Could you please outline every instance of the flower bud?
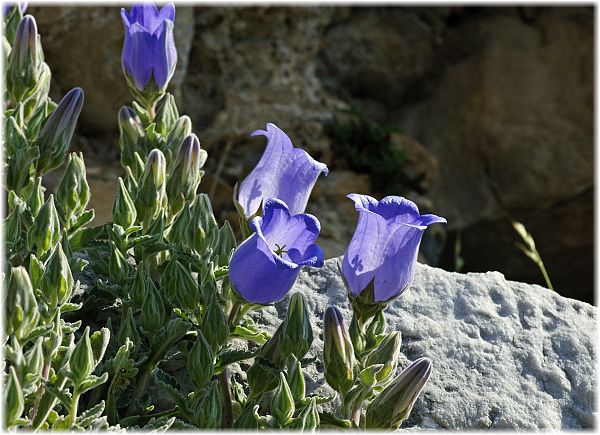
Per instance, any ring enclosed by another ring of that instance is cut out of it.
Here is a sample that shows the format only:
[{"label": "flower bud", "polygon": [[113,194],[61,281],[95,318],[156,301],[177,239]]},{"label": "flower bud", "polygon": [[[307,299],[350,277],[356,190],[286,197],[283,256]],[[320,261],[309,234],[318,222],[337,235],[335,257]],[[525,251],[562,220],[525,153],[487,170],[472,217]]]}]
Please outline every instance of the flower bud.
[{"label": "flower bud", "polygon": [[154,120],[156,124],[156,131],[164,137],[166,137],[179,117],[179,113],[173,95],[166,93],[156,102],[156,114]]},{"label": "flower bud", "polygon": [[212,349],[200,331],[198,331],[197,338],[188,356],[187,363],[187,369],[197,390],[200,390],[212,377],[214,373],[214,355]]},{"label": "flower bud", "polygon": [[208,154],[200,148],[200,143],[196,135],[192,134],[185,139],[181,145],[168,180],[166,189],[171,213],[174,216],[181,208],[186,200],[192,200],[194,198],[203,173],[200,169],[204,164]]},{"label": "flower bud", "polygon": [[326,311],[324,318],[324,336],[323,359],[325,370],[325,378],[329,385],[344,396],[352,386],[354,378],[353,370],[354,366],[353,359],[354,350],[349,336],[344,324],[342,315],[338,309],[334,307],[329,307]]},{"label": "flower bud", "polygon": [[70,298],[74,289],[74,281],[67,257],[65,255],[61,244],[57,244],[48,261],[41,279],[41,289],[43,296],[51,309],[55,309],[67,302]]},{"label": "flower bud", "polygon": [[228,266],[233,252],[237,246],[237,244],[234,232],[229,222],[227,219],[219,230],[218,237],[218,243],[215,249],[215,252],[218,256],[218,265],[221,267]]},{"label": "flower bud", "polygon": [[183,209],[176,216],[172,224],[169,228],[166,238],[171,244],[188,246],[190,244],[190,229],[192,222],[192,217],[190,205],[184,205]]},{"label": "flower bud", "polygon": [[125,230],[130,228],[135,224],[137,217],[137,212],[133,201],[121,177],[119,177],[118,180],[116,195],[112,210],[113,223],[121,226]]},{"label": "flower bud", "polygon": [[124,320],[122,322],[117,336],[119,345],[120,346],[124,345],[128,338],[137,349],[141,343],[141,339],[134,319],[132,307],[127,307],[127,313]]},{"label": "flower bud", "polygon": [[197,309],[201,302],[200,300],[201,296],[198,286],[191,274],[190,270],[182,265],[179,261],[175,261],[174,266],[171,283],[170,284],[171,288],[175,290],[177,299],[182,307],[192,312]]},{"label": "flower bud", "polygon": [[76,386],[84,381],[93,372],[95,365],[94,357],[89,334],[90,329],[88,325],[85,329],[83,334],[72,353],[70,360],[70,367],[73,382]]},{"label": "flower bud", "polygon": [[130,267],[122,253],[117,247],[115,243],[111,241],[111,250],[109,260],[109,276],[115,283],[123,285],[127,280],[129,276],[129,271]]},{"label": "flower bud", "polygon": [[308,404],[300,413],[295,419],[293,423],[290,427],[292,429],[298,429],[304,431],[315,431],[319,427],[320,421],[315,398],[310,398]]},{"label": "flower bud", "polygon": [[216,429],[220,427],[222,414],[222,407],[218,391],[218,381],[214,380],[204,392],[199,393],[198,399],[194,400],[194,422],[197,427],[201,429]]},{"label": "flower bud", "polygon": [[41,279],[45,269],[44,263],[37,258],[34,254],[30,254],[29,273],[29,277],[30,275],[32,285],[34,289],[39,289],[41,286]]},{"label": "flower bud", "polygon": [[368,405],[366,413],[366,429],[378,429],[382,430],[397,429],[401,424],[409,415],[413,405],[427,381],[431,373],[432,367],[431,361],[427,358],[421,358],[415,361],[398,376]]},{"label": "flower bud", "polygon": [[35,385],[39,382],[41,375],[44,360],[43,345],[44,338],[39,336],[33,347],[25,354],[25,373],[27,373],[24,380],[27,384],[22,386],[26,389],[29,386]]},{"label": "flower bud", "polygon": [[84,94],[81,88],[74,88],[66,94],[47,120],[41,130],[36,140],[35,144],[39,147],[40,153],[40,157],[37,163],[37,169],[39,174],[44,174],[61,165],[64,159],[65,154],[69,147],[84,100]]},{"label": "flower bud", "polygon": [[165,150],[168,157],[169,162],[172,162],[175,158],[181,145],[185,138],[189,137],[192,133],[192,124],[191,119],[185,115],[178,118],[176,122],[172,126],[166,140]]},{"label": "flower bud", "polygon": [[15,208],[8,215],[4,222],[4,227],[6,247],[5,249],[12,250],[21,240],[22,235],[21,232],[22,224],[21,217],[23,212]]},{"label": "flower bud", "polygon": [[[5,23],[4,34],[5,43],[10,51],[10,45],[13,44],[16,32],[19,25],[27,8],[28,2],[24,1],[20,2],[7,2],[2,6]],[[4,65],[7,65],[6,58]]]},{"label": "flower bud", "polygon": [[57,198],[65,215],[64,224],[68,230],[73,219],[85,211],[90,198],[90,193],[89,186],[86,179],[86,170],[82,154],[71,153],[68,158],[68,163],[60,183],[57,189]]},{"label": "flower bud", "polygon": [[271,410],[272,414],[277,420],[281,426],[285,426],[291,419],[295,411],[294,398],[283,373],[279,373],[279,384],[272,399],[271,406]]},{"label": "flower bud", "polygon": [[7,88],[11,97],[14,102],[23,101],[32,95],[38,85],[41,71],[44,59],[39,36],[37,32],[37,25],[35,19],[31,15],[27,15],[19,23],[8,59],[6,82]]},{"label": "flower bud", "polygon": [[302,401],[305,397],[306,392],[305,381],[301,363],[292,353],[288,358],[286,363],[287,369],[287,378],[291,392],[296,401],[297,402]]},{"label": "flower bud", "polygon": [[20,266],[15,268],[11,268],[8,286],[7,285],[6,310],[6,332],[11,335],[14,334],[18,341],[25,336],[36,327],[39,319],[39,313],[38,306],[27,270],[24,267]]},{"label": "flower bud", "polygon": [[259,428],[259,419],[260,417],[258,413],[259,405],[247,405],[237,418],[233,425],[233,429],[256,430]]},{"label": "flower bud", "polygon": [[166,181],[166,162],[163,153],[157,149],[153,149],[148,156],[143,172],[138,184],[138,190],[135,203],[138,216],[143,223],[144,229],[148,228],[153,220],[158,216],[161,210],[166,210],[167,201],[165,181]]},{"label": "flower bud", "polygon": [[378,373],[376,376],[379,384],[394,374],[397,366],[397,360],[400,352],[401,340],[401,335],[398,331],[394,331],[386,336],[376,349],[368,356],[365,365],[366,367],[377,364],[383,364],[384,366]]},{"label": "flower bud", "polygon": [[21,386],[16,373],[15,369],[12,365],[9,369],[8,381],[5,387],[5,405],[4,409],[5,427],[8,428],[16,424],[16,423],[21,416],[24,410],[24,400]]},{"label": "flower bud", "polygon": [[90,336],[90,340],[94,362],[92,372],[99,363],[103,357],[110,340],[110,330],[106,327],[96,331]]},{"label": "flower bud", "polygon": [[50,361],[55,355],[59,349],[62,342],[63,337],[63,333],[61,321],[60,316],[60,312],[57,310],[53,319],[53,329],[49,333],[47,339],[46,337],[43,344],[44,358],[45,360]]},{"label": "flower bud", "polygon": [[127,106],[122,106],[118,113],[118,123],[120,135],[119,144],[121,155],[121,162],[124,167],[129,166],[133,163],[133,153],[143,149],[142,141],[145,135],[144,129],[139,117],[131,107]]},{"label": "flower bud", "polygon": [[229,326],[223,310],[219,304],[215,295],[213,295],[208,305],[202,321],[201,329],[204,336],[214,351],[217,351],[222,344],[226,341],[229,335]]},{"label": "flower bud", "polygon": [[162,328],[166,320],[166,314],[164,305],[160,295],[153,284],[146,288],[145,298],[144,299],[140,318],[142,327],[147,331],[152,332],[157,332]]},{"label": "flower bud", "polygon": [[26,202],[29,209],[32,217],[35,219],[39,212],[44,202],[44,190],[45,190],[42,186],[42,177],[37,177],[30,191]]},{"label": "flower bud", "polygon": [[311,325],[308,307],[302,293],[296,292],[291,297],[284,325],[281,347],[283,358],[286,358],[293,353],[297,359],[302,359],[308,351],[313,341],[313,333]]},{"label": "flower bud", "polygon": [[137,269],[133,279],[129,285],[129,295],[131,299],[135,302],[136,306],[141,306],[145,299],[146,289],[153,285],[151,282],[150,278],[147,277],[144,271],[145,266],[143,262],[140,262]]},{"label": "flower bud", "polygon": [[40,209],[38,214],[33,224],[28,230],[27,239],[28,250],[32,250],[35,245],[36,249],[36,254],[38,258],[42,258],[49,251],[54,248],[60,239],[61,231],[59,217],[55,205],[52,193]]}]

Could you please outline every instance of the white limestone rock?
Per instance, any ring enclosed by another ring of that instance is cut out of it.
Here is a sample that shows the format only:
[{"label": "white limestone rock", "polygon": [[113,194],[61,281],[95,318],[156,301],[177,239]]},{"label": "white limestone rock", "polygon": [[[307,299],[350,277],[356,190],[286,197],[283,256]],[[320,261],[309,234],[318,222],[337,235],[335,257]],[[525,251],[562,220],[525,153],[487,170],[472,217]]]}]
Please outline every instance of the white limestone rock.
[{"label": "white limestone rock", "polygon": [[[579,301],[568,299],[540,286],[508,281],[499,272],[457,274],[419,264],[413,286],[400,298],[394,301],[385,311],[389,330],[401,330],[403,341],[399,370],[418,357],[427,356],[434,362],[434,368],[430,380],[402,428],[445,429],[565,429],[592,428],[594,424],[595,361],[593,347],[596,334],[596,307]],[[351,311],[337,267],[338,259],[327,260],[323,269],[308,269],[301,274],[292,291],[300,291],[305,295],[312,312],[315,339],[309,355],[322,350],[322,318],[327,306],[334,305],[341,310],[348,324],[351,317]],[[285,314],[288,298],[280,303],[255,314],[256,319],[272,332]],[[322,366],[317,362],[306,367],[308,389],[331,394],[332,390],[323,383]]]}]

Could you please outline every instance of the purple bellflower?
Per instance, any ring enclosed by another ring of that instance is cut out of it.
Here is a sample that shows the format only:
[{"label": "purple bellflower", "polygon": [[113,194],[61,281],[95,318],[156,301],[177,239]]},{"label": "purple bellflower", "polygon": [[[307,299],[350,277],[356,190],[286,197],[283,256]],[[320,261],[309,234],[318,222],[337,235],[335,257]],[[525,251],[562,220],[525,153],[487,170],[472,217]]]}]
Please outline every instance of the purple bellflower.
[{"label": "purple bellflower", "polygon": [[327,175],[329,170],[326,165],[313,159],[307,152],[299,148],[295,148],[287,135],[274,124],[269,123],[266,130],[256,130],[251,135],[265,135],[268,140],[266,150],[257,165],[241,184],[237,201],[241,204],[247,218],[253,216],[259,209],[262,202],[272,198],[277,198],[286,203],[292,215],[304,213],[312,189],[319,175],[323,172]]},{"label": "purple bellflower", "polygon": [[315,243],[320,231],[320,222],[311,214],[292,214],[285,203],[277,199],[269,199],[264,203],[263,216],[252,219],[250,227],[254,233],[239,246],[232,256],[229,267],[229,276],[235,290],[248,302],[265,305],[280,301],[291,288],[303,266],[322,267],[324,260],[323,250]]},{"label": "purple bellflower", "polygon": [[122,67],[126,75],[139,91],[143,91],[153,77],[158,88],[164,91],[174,72],[177,60],[177,52],[175,46],[173,34],[175,8],[173,3],[168,3],[159,11],[155,5],[151,3],[133,4],[129,13],[123,8],[121,14],[125,29],[125,35],[122,56]]},{"label": "purple bellflower", "polygon": [[355,202],[355,207],[359,214],[359,220],[353,237],[344,256],[342,267],[342,272],[351,294],[357,297],[373,282],[374,288],[374,302],[384,302],[398,296],[406,290],[413,281],[418,251],[422,235],[427,226],[434,223],[446,223],[446,219],[432,214],[421,215],[413,202],[399,196],[388,196],[379,201],[367,195],[350,194],[346,196]]}]

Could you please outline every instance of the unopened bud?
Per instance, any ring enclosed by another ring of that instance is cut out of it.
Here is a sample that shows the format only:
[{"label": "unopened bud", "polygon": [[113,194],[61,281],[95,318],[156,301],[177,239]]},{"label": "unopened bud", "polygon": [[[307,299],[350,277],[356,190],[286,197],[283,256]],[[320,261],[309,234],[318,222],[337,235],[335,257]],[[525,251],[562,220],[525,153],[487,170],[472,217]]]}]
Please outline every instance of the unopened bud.
[{"label": "unopened bud", "polygon": [[179,117],[178,109],[177,108],[174,97],[169,93],[165,93],[156,104],[156,114],[154,120],[156,124],[156,131],[164,137],[168,135],[168,134]]},{"label": "unopened bud", "polygon": [[185,115],[178,118],[171,128],[166,139],[166,143],[165,150],[170,162],[173,162],[184,139],[192,134],[192,124],[191,119]]},{"label": "unopened bud", "polygon": [[32,217],[35,219],[39,212],[44,202],[44,190],[45,190],[42,186],[42,177],[37,177],[30,191],[26,202],[29,209]]},{"label": "unopened bud", "polygon": [[5,427],[8,428],[14,425],[21,416],[24,410],[24,400],[21,386],[16,373],[15,369],[12,365],[9,369],[8,380],[5,389],[5,405],[4,409]]},{"label": "unopened bud", "polygon": [[119,250],[114,242],[111,242],[111,248],[109,260],[109,275],[112,280],[116,283],[121,285],[125,283],[129,275],[129,271],[130,267],[122,252]]},{"label": "unopened bud", "polygon": [[152,286],[146,288],[145,298],[143,302],[141,314],[140,318],[142,326],[146,331],[153,332],[159,331],[163,326],[166,320],[166,314],[164,304],[158,292],[152,283]]},{"label": "unopened bud", "polygon": [[394,331],[385,337],[379,345],[368,357],[366,363],[366,367],[377,364],[383,364],[384,366],[376,375],[379,384],[392,375],[393,375],[397,366],[397,362],[400,351],[401,341],[401,336],[398,331]]},{"label": "unopened bud", "polygon": [[354,378],[353,370],[354,366],[353,357],[354,352],[351,340],[345,327],[342,315],[338,309],[334,307],[329,307],[326,311],[324,318],[324,336],[323,359],[325,370],[325,378],[329,385],[344,396],[348,392],[352,385]]},{"label": "unopened bud", "polygon": [[221,427],[222,407],[218,391],[218,381],[214,380],[210,385],[207,391],[200,393],[202,395],[195,402],[194,412],[195,418],[194,422],[199,429],[216,429]]},{"label": "unopened bud", "polygon": [[205,150],[201,149],[199,140],[194,133],[185,139],[181,145],[167,183],[167,193],[172,216],[176,214],[181,208],[186,200],[191,200],[195,197],[197,189],[203,174],[202,168],[207,158],[207,154]]},{"label": "unopened bud", "polygon": [[16,102],[23,101],[33,94],[40,78],[41,66],[43,63],[43,54],[40,42],[40,38],[37,32],[37,25],[35,20],[31,15],[27,15],[20,22],[17,28],[12,47],[8,59],[6,83],[12,99]]},{"label": "unopened bud", "polygon": [[298,401],[302,401],[305,397],[306,391],[304,375],[302,370],[302,366],[300,361],[292,354],[288,359],[286,363],[287,369],[287,378],[290,389],[294,398]]},{"label": "unopened bud", "polygon": [[129,166],[133,163],[133,153],[142,149],[142,141],[145,135],[144,129],[140,120],[140,119],[134,110],[128,106],[124,106],[119,110],[118,117],[118,123],[120,135],[119,144],[121,155],[121,162],[124,167]]},{"label": "unopened bud", "polygon": [[166,179],[166,162],[163,153],[157,149],[153,149],[148,156],[143,173],[138,183],[138,190],[135,202],[137,212],[146,230],[152,221],[157,217],[161,210],[165,210],[167,202],[166,189],[165,183]]},{"label": "unopened bud", "polygon": [[182,265],[179,261],[175,261],[171,283],[172,291],[174,288],[177,299],[183,308],[193,312],[199,305],[201,296],[198,285],[192,276],[190,270]]},{"label": "unopened bud", "polygon": [[57,198],[65,215],[64,223],[67,230],[70,226],[73,219],[85,211],[90,198],[90,191],[86,176],[86,170],[82,154],[71,153],[68,158],[68,162],[63,176],[57,190]]},{"label": "unopened bud", "polygon": [[37,169],[39,173],[44,174],[61,165],[63,161],[70,144],[84,100],[84,94],[81,88],[74,88],[66,94],[52,113],[42,128],[35,143],[40,148],[40,157],[37,164]]},{"label": "unopened bud", "polygon": [[[25,382],[29,385],[34,385],[38,383],[40,379],[44,360],[43,347],[43,337],[38,337],[33,347],[25,354],[25,372],[27,375],[25,378]],[[27,389],[27,384],[23,386]]]},{"label": "unopened bud", "polygon": [[48,261],[41,279],[41,290],[44,297],[49,306],[53,309],[66,303],[70,298],[74,289],[74,281],[67,257],[65,255],[61,244],[57,244]]},{"label": "unopened bud", "polygon": [[409,415],[414,403],[428,380],[432,369],[432,362],[427,358],[420,358],[414,362],[397,377],[368,405],[366,413],[366,428],[383,430],[392,429],[397,429],[401,424]]},{"label": "unopened bud", "polygon": [[233,429],[256,430],[259,428],[259,419],[260,417],[258,413],[259,405],[247,405],[237,418],[233,425]]},{"label": "unopened bud", "polygon": [[226,341],[229,336],[229,326],[224,313],[215,295],[214,294],[209,303],[203,318],[201,328],[203,334],[214,351],[217,351],[220,346]]},{"label": "unopened bud", "polygon": [[300,413],[295,419],[293,423],[290,427],[292,429],[298,429],[304,431],[315,431],[319,427],[320,421],[315,398],[310,398],[308,404]]},{"label": "unopened bud", "polygon": [[126,316],[121,325],[118,334],[118,342],[120,346],[125,345],[127,338],[132,342],[134,346],[139,347],[141,343],[141,339],[134,320],[132,307],[128,307]]},{"label": "unopened bud", "polygon": [[90,329],[88,325],[85,329],[83,334],[72,353],[70,360],[70,368],[73,378],[74,384],[78,385],[88,377],[93,372],[95,365],[94,357],[89,334]]},{"label": "unopened bud", "polygon": [[134,301],[137,306],[141,306],[145,298],[146,289],[152,285],[152,284],[148,282],[149,279],[144,271],[145,264],[141,261],[138,265],[137,271],[129,285],[129,294],[130,298]]},{"label": "unopened bud", "polygon": [[200,331],[198,331],[197,338],[188,356],[187,363],[187,369],[197,390],[200,390],[212,378],[214,371],[214,355],[212,349]]},{"label": "unopened bud", "polygon": [[135,224],[137,217],[137,212],[133,201],[121,177],[118,178],[116,195],[112,211],[113,222],[118,225],[120,225],[125,231]]},{"label": "unopened bud", "polygon": [[188,245],[190,242],[190,230],[192,222],[192,217],[190,205],[185,205],[181,211],[177,215],[173,223],[169,228],[168,233],[166,236],[169,242],[176,245],[179,244]]},{"label": "unopened bud", "polygon": [[96,331],[90,336],[90,340],[92,351],[94,363],[93,364],[93,370],[99,363],[103,357],[110,340],[110,330],[106,327]]},{"label": "unopened bud", "polygon": [[284,359],[293,353],[298,359],[302,359],[308,351],[313,341],[313,333],[311,325],[308,306],[301,292],[296,292],[291,297],[284,325],[281,347],[282,355]]},{"label": "unopened bud", "polygon": [[276,418],[281,426],[285,426],[292,418],[295,410],[294,398],[286,379],[283,373],[280,373],[279,378],[279,384],[272,399],[271,406],[272,415]]},{"label": "unopened bud", "polygon": [[236,248],[237,244],[234,232],[229,222],[227,219],[219,230],[218,237],[218,244],[215,251],[218,256],[218,265],[223,267],[228,265],[233,252]]},{"label": "unopened bud", "polygon": [[14,334],[18,341],[28,334],[32,329],[36,327],[39,319],[39,312],[37,303],[29,275],[24,267],[20,266],[15,268],[11,268],[8,286],[7,287],[6,312],[7,334]]},{"label": "unopened bud", "polygon": [[60,239],[61,234],[61,230],[59,218],[55,205],[53,195],[50,195],[44,204],[40,209],[38,214],[32,226],[29,228],[27,236],[27,245],[30,250],[36,247],[36,254],[38,258],[42,258],[47,252],[54,248]]}]

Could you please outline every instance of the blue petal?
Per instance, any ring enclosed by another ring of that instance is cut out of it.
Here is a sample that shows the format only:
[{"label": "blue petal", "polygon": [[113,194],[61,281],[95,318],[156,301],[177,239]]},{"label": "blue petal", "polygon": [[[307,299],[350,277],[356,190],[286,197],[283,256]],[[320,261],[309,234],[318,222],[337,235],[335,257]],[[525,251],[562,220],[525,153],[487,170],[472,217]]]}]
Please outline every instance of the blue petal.
[{"label": "blue petal", "polygon": [[300,271],[300,267],[292,268],[281,267],[274,259],[275,255],[271,253],[264,241],[255,233],[240,245],[231,258],[229,269],[229,276],[235,290],[248,302],[265,305],[273,303],[282,299],[292,287]]},{"label": "blue petal", "polygon": [[126,28],[124,46],[123,45],[122,60],[123,68],[132,78],[137,89],[143,90],[150,79],[152,74],[152,66],[154,47],[153,38],[139,23],[135,22]]},{"label": "blue petal", "polygon": [[382,263],[382,252],[389,236],[387,223],[382,217],[374,213],[363,210],[359,215],[358,223],[353,237],[345,253],[342,265],[342,272],[352,294],[358,296],[367,286],[373,280],[376,271]]},{"label": "blue petal", "polygon": [[397,228],[389,237],[385,246],[380,253],[383,258],[382,264],[377,270],[375,274],[374,289],[375,302],[382,302],[398,296],[408,289],[414,278],[415,268],[420,243],[424,230],[415,226],[401,224]]},{"label": "blue petal", "polygon": [[316,217],[309,214],[299,214],[292,216],[287,206],[283,201],[275,199],[270,199],[265,202],[263,212],[263,216],[260,227],[261,232],[272,250],[278,250],[276,244],[283,248],[284,244],[286,250],[294,249],[298,250],[303,258],[305,252],[316,240],[320,232],[320,224]]},{"label": "blue petal", "polygon": [[323,172],[327,175],[328,170],[326,165],[315,160],[306,152],[298,148],[294,148],[288,136],[274,124],[268,123],[266,131],[260,130],[254,131],[252,135],[265,135],[268,140],[267,146],[263,155],[257,165],[241,184],[238,199],[248,217],[256,212],[262,202],[270,198],[276,198],[285,202],[288,206],[291,214],[298,214],[304,212],[309,197],[313,187],[319,175]]},{"label": "blue petal", "polygon": [[177,59],[177,52],[175,46],[173,34],[173,22],[169,20],[165,20],[163,24],[160,26],[161,32],[157,34],[158,38],[154,43],[153,63],[155,80],[159,88],[165,88],[172,76],[175,70]]}]

